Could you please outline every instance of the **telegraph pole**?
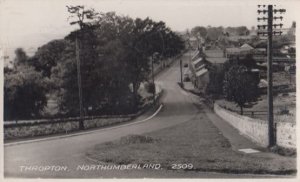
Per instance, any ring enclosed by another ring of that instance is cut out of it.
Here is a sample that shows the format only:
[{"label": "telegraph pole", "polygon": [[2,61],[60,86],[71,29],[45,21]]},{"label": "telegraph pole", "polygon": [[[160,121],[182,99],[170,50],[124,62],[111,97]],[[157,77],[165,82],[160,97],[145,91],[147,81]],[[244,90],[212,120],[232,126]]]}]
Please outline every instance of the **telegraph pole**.
[{"label": "telegraph pole", "polygon": [[181,80],[181,85],[183,88],[183,76],[182,73],[183,75],[182,70],[182,59],[180,59],[180,66]]},{"label": "telegraph pole", "polygon": [[269,140],[269,147],[271,147],[275,145],[274,134],[274,129],[273,110],[273,87],[272,64],[272,59],[273,51],[272,47],[273,23],[273,7],[272,5],[268,5],[268,27],[267,31],[268,35],[267,54],[267,60],[268,64],[267,71],[268,91],[267,89],[268,101],[268,118],[269,126],[268,124]]},{"label": "telegraph pole", "polygon": [[79,46],[77,32],[76,35],[76,53],[77,69],[77,75],[78,87],[79,99],[80,115],[79,125],[79,129],[82,130],[84,129],[83,118],[83,108],[82,95],[82,91],[81,78],[80,59]]},{"label": "telegraph pole", "polygon": [[152,73],[152,77],[153,91],[152,89],[153,95],[153,104],[155,104],[155,93],[156,89],[154,77],[154,53],[152,56],[151,67]]},{"label": "telegraph pole", "polygon": [[[276,145],[275,135],[276,137],[276,135],[274,131],[274,126],[273,107],[273,74],[272,76],[273,71],[272,68],[273,45],[272,41],[274,36],[278,34],[280,35],[283,33],[280,31],[276,31],[276,27],[278,26],[282,29],[282,24],[273,24],[273,20],[277,20],[278,19],[283,20],[282,16],[278,17],[273,17],[273,13],[284,13],[286,9],[273,9],[273,5],[267,5],[267,9],[259,10],[258,9],[258,14],[262,13],[265,14],[267,13],[267,17],[261,17],[257,18],[259,22],[260,20],[267,21],[267,25],[258,25],[258,35],[267,35],[267,75],[268,87],[267,91],[268,109],[268,127],[269,145],[268,147],[270,148]],[[258,8],[262,7],[266,7],[266,5],[258,5]],[[267,28],[267,31],[263,31],[263,30]],[[273,31],[273,26],[275,29],[275,31]]]}]

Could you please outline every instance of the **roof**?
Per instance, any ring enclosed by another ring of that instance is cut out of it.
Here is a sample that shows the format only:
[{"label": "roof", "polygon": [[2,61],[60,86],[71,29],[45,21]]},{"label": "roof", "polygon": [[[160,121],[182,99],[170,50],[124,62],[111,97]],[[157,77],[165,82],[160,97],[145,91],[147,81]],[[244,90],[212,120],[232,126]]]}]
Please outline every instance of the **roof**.
[{"label": "roof", "polygon": [[241,39],[244,40],[248,40],[252,38],[252,35],[245,35],[243,36],[230,36],[227,38],[231,41],[238,42],[240,38]]},{"label": "roof", "polygon": [[200,54],[199,50],[197,50],[193,53],[192,58],[192,60],[196,59],[200,56],[199,52]]},{"label": "roof", "polygon": [[214,64],[218,63],[216,64],[221,64],[225,62],[226,62],[227,58],[224,57],[224,55],[223,50],[217,49],[213,49],[211,50],[205,50],[205,55],[207,56],[206,59],[209,62]]},{"label": "roof", "polygon": [[248,44],[244,43],[246,44],[244,44],[240,47],[243,49],[247,49],[250,50],[255,49],[253,47]]},{"label": "roof", "polygon": [[252,46],[248,47],[246,46],[242,48],[233,47],[235,48],[226,48],[226,52],[230,54],[242,54],[249,53],[252,49],[253,51],[253,48],[249,48]]},{"label": "roof", "polygon": [[233,47],[235,48],[226,48],[226,52],[229,53],[240,53],[241,51],[241,49],[239,48]]},{"label": "roof", "polygon": [[203,75],[208,72],[208,70],[204,68],[205,69],[201,69],[196,72],[196,76],[198,77]]},{"label": "roof", "polygon": [[214,57],[212,58],[206,58],[207,61],[213,64],[222,64],[226,62],[227,60],[227,58],[223,57]]},{"label": "roof", "polygon": [[207,65],[203,64],[201,65],[195,69],[196,71],[196,72],[200,70],[201,69],[205,68],[205,66]]},{"label": "roof", "polygon": [[214,57],[224,57],[224,55],[223,50],[217,49],[212,49],[210,50],[205,50],[205,52],[204,52],[206,56],[211,58]]},{"label": "roof", "polygon": [[198,58],[198,59],[192,62],[193,66],[196,68],[200,66],[201,66],[203,59],[202,58]]}]

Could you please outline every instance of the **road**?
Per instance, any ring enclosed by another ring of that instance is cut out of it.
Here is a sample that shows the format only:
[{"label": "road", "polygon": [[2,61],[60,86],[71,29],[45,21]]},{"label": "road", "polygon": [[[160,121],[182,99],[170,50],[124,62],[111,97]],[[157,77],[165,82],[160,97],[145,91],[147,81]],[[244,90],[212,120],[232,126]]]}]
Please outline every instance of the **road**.
[{"label": "road", "polygon": [[[111,141],[130,134],[142,134],[183,123],[192,119],[199,113],[199,109],[193,104],[193,101],[187,92],[181,90],[177,83],[180,79],[179,61],[177,61],[167,70],[157,76],[156,80],[161,86],[164,91],[164,95],[162,98],[163,107],[158,114],[145,122],[135,123],[108,129],[101,129],[92,133],[43,141],[13,145],[4,146],[4,173],[5,177],[44,178],[100,178],[123,177],[180,177],[204,177],[208,178],[225,177],[239,177],[236,175],[199,172],[189,172],[188,176],[187,173],[177,173],[170,171],[142,171],[129,173],[128,171],[118,171],[118,174],[114,171],[95,171],[83,172],[75,170],[80,165],[95,163],[86,157],[85,152],[92,148],[97,144],[104,142]],[[45,171],[25,170],[23,166],[67,166],[67,171]],[[140,116],[136,121],[141,120],[147,116]]]}]

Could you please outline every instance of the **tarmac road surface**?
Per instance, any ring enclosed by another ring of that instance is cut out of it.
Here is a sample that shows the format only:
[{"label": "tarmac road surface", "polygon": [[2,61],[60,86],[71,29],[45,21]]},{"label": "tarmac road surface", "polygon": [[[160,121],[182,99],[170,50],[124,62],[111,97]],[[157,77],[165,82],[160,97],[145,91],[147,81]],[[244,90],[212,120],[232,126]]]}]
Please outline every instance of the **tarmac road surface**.
[{"label": "tarmac road surface", "polygon": [[[131,134],[142,134],[183,123],[196,117],[196,115],[203,112],[196,107],[193,103],[190,94],[182,90],[177,83],[180,79],[179,61],[176,61],[171,67],[157,76],[156,81],[161,86],[164,91],[164,95],[162,98],[163,108],[150,119],[144,122],[133,122],[127,125],[97,130],[94,132],[75,136],[65,137],[15,145],[5,145],[4,150],[4,176],[10,178],[101,178],[111,178],[115,177],[124,178],[133,178],[146,177],[150,178],[179,177],[191,178],[195,177],[216,178],[230,177],[231,178],[239,177],[241,175],[232,174],[213,173],[203,172],[187,172],[183,171],[179,172],[159,170],[146,170],[132,171],[134,170],[114,171],[81,171],[75,170],[86,165],[96,164],[85,156],[85,152],[93,147],[97,144],[118,139],[123,136]],[[136,119],[138,121],[145,119],[150,115],[149,113]],[[244,177],[255,177],[255,175],[242,175]]]}]

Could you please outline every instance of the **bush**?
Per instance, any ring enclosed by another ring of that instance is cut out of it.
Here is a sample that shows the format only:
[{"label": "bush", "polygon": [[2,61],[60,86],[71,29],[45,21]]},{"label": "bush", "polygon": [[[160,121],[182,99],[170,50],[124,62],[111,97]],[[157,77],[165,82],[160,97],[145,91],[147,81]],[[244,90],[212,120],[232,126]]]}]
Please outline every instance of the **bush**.
[{"label": "bush", "polygon": [[5,77],[4,86],[4,120],[23,119],[29,119],[38,117],[40,115],[47,103],[46,92],[47,94],[47,84],[45,80],[40,73],[35,71],[32,67],[26,66],[17,66],[13,71],[5,74],[4,79]]},{"label": "bush", "polygon": [[147,82],[149,83],[145,84],[145,89],[146,89],[148,93],[155,93],[155,84],[151,82]]}]

